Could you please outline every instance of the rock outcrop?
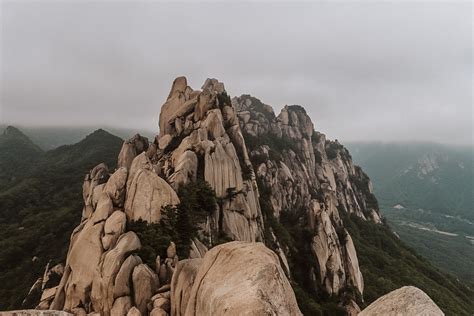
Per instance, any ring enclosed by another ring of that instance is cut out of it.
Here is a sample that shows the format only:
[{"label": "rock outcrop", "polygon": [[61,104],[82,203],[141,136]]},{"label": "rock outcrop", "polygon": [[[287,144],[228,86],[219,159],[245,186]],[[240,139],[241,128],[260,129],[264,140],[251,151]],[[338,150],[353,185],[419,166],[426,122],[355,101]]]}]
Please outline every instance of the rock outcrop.
[{"label": "rock outcrop", "polygon": [[254,177],[245,177],[243,170],[247,170],[252,168],[236,114],[230,99],[226,93],[223,84],[214,79],[208,79],[204,84],[201,91],[195,91],[187,85],[186,78],[180,77],[175,80],[166,103],[162,107],[160,117],[160,136],[158,140],[158,152],[156,157],[157,165],[161,168],[157,171],[176,189],[182,184],[195,180],[198,175],[209,183],[214,190],[220,202],[209,222],[207,229],[208,240],[207,244],[212,245],[220,232],[232,240],[255,241],[263,241],[263,220],[258,199],[258,188]]},{"label": "rock outcrop", "polygon": [[[72,233],[64,272],[55,290],[51,290],[43,307],[81,314],[96,313],[103,315],[164,315],[241,314],[256,315],[263,314],[296,315],[300,313],[288,279],[293,277],[293,267],[300,269],[298,276],[308,281],[314,291],[334,296],[342,295],[348,289],[355,289],[362,295],[364,284],[352,238],[344,227],[343,217],[350,215],[377,222],[381,220],[369,180],[359,167],[354,166],[347,150],[337,142],[328,141],[323,134],[314,131],[313,124],[301,106],[285,106],[277,117],[272,108],[249,96],[230,99],[222,82],[208,78],[200,90],[192,90],[185,77],[178,77],[174,82],[159,117],[160,134],[151,142],[139,135],[125,141],[118,157],[118,168],[114,171],[100,163],[85,177],[83,188],[84,207],[80,224]],[[140,239],[130,228],[131,223],[140,220],[154,225],[166,218],[163,210],[180,204],[179,191],[181,186],[199,181],[207,182],[215,195],[203,222],[198,223],[198,234],[190,239],[189,259],[179,261],[176,245],[171,242],[165,254],[153,261],[153,267],[147,266],[138,253],[141,247]],[[283,225],[292,225],[299,233],[293,239],[300,244],[293,245],[281,234]],[[351,310],[357,310],[357,304],[352,301]],[[216,245],[233,240],[238,242]]]},{"label": "rock outcrop", "polygon": [[48,310],[16,310],[14,311],[0,312],[0,316],[73,316],[73,314],[64,311]]},{"label": "rock outcrop", "polygon": [[215,247],[207,252],[203,259],[193,259],[179,263],[171,284],[172,315],[301,315],[294,294],[276,255],[261,243],[231,242]]},{"label": "rock outcrop", "polygon": [[381,297],[371,304],[360,313],[359,316],[369,316],[384,315],[388,316],[409,315],[443,316],[445,315],[441,310],[424,291],[412,286],[405,286],[401,288],[393,291]]},{"label": "rock outcrop", "polygon": [[[264,215],[279,220],[283,216],[292,220],[311,236],[310,248],[315,264],[306,272],[309,279],[314,280],[314,288],[322,290],[331,295],[338,295],[344,288],[353,287],[363,294],[363,278],[359,268],[357,256],[351,237],[345,229],[341,216],[354,215],[366,220],[371,220],[378,223],[381,219],[369,179],[360,168],[354,165],[347,150],[336,141],[327,141],[325,135],[314,131],[313,124],[303,108],[299,106],[285,106],[277,117],[271,107],[248,95],[232,99],[249,151],[249,155],[253,165],[264,205]],[[273,243],[273,248],[280,256],[282,261],[286,261],[285,255],[289,251],[279,241],[277,235]]]},{"label": "rock outcrop", "polygon": [[[145,153],[141,153],[134,161],[134,162],[143,160],[147,162],[142,166],[135,166],[133,162],[130,172],[129,185],[127,183],[127,193],[125,207],[125,212],[130,220],[137,220],[141,219],[146,221],[155,223],[160,221],[162,207],[169,205],[175,205],[180,203],[176,193],[168,183],[156,174],[148,160],[148,158]],[[134,170],[135,167],[139,170]]]},{"label": "rock outcrop", "polygon": [[[72,234],[64,273],[49,308],[69,311],[79,314],[98,312],[102,315],[110,315],[118,311],[127,313],[132,306],[139,306],[145,313],[147,301],[153,293],[149,293],[147,297],[132,295],[132,288],[138,288],[138,284],[133,284],[134,273],[141,264],[140,258],[134,255],[141,247],[140,240],[134,232],[126,231],[127,221],[140,218],[151,222],[159,220],[160,208],[167,203],[179,203],[175,192],[171,189],[173,199],[163,198],[161,186],[156,194],[153,180],[161,185],[163,180],[141,163],[144,158],[139,154],[148,148],[148,142],[140,136],[136,136],[125,143],[119,158],[124,156],[124,151],[132,161],[118,168],[113,174],[109,175],[107,166],[101,164],[94,168],[85,179],[83,188],[85,209],[82,221]],[[140,199],[138,205],[147,205],[138,215],[133,206],[129,208],[128,197],[133,201]],[[151,173],[151,181],[139,177],[144,171]],[[146,188],[133,195],[127,194],[135,189],[134,185]],[[143,274],[136,272],[135,283],[144,279]],[[132,189],[127,192],[127,184],[130,180]],[[154,292],[159,284],[155,284],[149,292]],[[158,276],[148,268],[157,281]],[[164,188],[171,188],[166,183]],[[135,175],[131,181],[130,175]]]},{"label": "rock outcrop", "polygon": [[50,268],[51,262],[47,263],[43,276],[37,279],[36,281],[30,289],[26,297],[22,303],[23,308],[32,308],[34,307],[39,310],[43,310],[48,309],[51,303],[54,298],[57,288],[57,284],[58,284],[64,272],[64,267],[62,264],[58,264]]},{"label": "rock outcrop", "polygon": [[127,169],[130,169],[132,163],[135,157],[141,153],[148,150],[149,146],[148,139],[138,134],[127,141],[125,141],[119,154],[118,159],[118,167],[123,167]]}]

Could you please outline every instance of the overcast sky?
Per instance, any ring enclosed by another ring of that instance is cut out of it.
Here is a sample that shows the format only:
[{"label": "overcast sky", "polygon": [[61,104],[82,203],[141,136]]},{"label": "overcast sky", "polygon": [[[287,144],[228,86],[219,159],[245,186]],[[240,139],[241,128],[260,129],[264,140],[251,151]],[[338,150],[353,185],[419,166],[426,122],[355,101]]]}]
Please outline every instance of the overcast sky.
[{"label": "overcast sky", "polygon": [[117,126],[158,131],[157,122],[160,109],[176,76],[185,75],[193,89],[199,89],[207,77],[214,77],[224,82],[227,90],[232,96],[248,93],[273,106],[277,114],[284,104],[299,104],[305,107],[313,120],[316,129],[342,141],[367,140],[427,140],[448,143],[473,143],[472,63],[472,4],[468,1],[373,2],[257,3],[227,1],[223,4],[209,2],[191,3],[117,1],[1,1],[1,90],[0,123],[28,125],[80,125]]}]

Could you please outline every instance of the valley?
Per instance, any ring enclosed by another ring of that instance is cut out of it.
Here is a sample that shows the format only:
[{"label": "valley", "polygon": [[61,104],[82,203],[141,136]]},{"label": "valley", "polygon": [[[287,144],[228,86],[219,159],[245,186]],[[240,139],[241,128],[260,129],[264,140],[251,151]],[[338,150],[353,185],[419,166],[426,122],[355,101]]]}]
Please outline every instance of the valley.
[{"label": "valley", "polygon": [[348,143],[354,160],[364,168],[373,181],[374,191],[379,201],[382,213],[393,230],[406,244],[440,268],[451,273],[468,284],[474,284],[474,273],[471,266],[474,261],[474,245],[472,237],[474,233],[474,211],[473,206],[474,170],[473,163],[474,159],[473,148],[468,146],[450,146],[432,143]]}]

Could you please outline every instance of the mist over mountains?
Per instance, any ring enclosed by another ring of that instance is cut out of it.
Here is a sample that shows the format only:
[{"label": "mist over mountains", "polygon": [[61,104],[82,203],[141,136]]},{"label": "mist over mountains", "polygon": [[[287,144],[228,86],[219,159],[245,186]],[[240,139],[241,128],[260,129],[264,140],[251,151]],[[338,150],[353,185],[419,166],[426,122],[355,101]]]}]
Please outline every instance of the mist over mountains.
[{"label": "mist over mountains", "polygon": [[439,267],[451,272],[464,280],[472,282],[474,278],[472,267],[474,260],[474,155],[473,146],[454,146],[431,143],[349,143],[348,146],[355,162],[361,165],[371,178],[374,184],[374,191],[380,203],[382,212],[394,230],[402,240]]},{"label": "mist over mountains", "polygon": [[[428,293],[443,310],[462,314],[469,309],[469,280],[461,283],[412,251],[376,216],[378,205],[370,190],[370,181],[359,167],[352,165],[350,152],[337,142],[326,140],[325,136],[313,130],[311,122],[302,106],[286,107],[277,118],[271,107],[248,95],[244,95],[231,101],[239,116],[231,115],[228,97],[220,92],[202,105],[195,104],[196,108],[187,118],[204,116],[194,124],[200,128],[209,128],[213,142],[228,142],[224,133],[237,133],[237,120],[241,124],[251,167],[240,166],[244,181],[251,181],[251,170],[257,170],[262,217],[250,217],[247,223],[255,223],[258,230],[239,224],[238,216],[249,216],[240,212],[224,219],[228,224],[216,223],[215,227],[201,237],[204,243],[211,235],[219,243],[230,241],[220,229],[239,238],[260,238],[280,256],[284,267],[293,271],[292,282],[299,308],[307,314],[342,313],[356,300],[364,306],[384,294],[410,282]],[[77,189],[84,174],[101,160],[114,168],[122,140],[103,130],[97,130],[78,143],[60,146],[51,150],[43,150],[16,128],[10,126],[0,139],[5,153],[15,149],[18,155],[33,157],[31,161],[6,158],[12,171],[9,176],[2,180],[5,185],[0,193],[0,204],[10,211],[0,220],[3,230],[0,262],[9,272],[2,277],[3,284],[13,284],[0,293],[7,304],[1,308],[18,308],[28,289],[50,259],[53,264],[63,262],[67,252],[67,237],[77,223],[83,198]],[[191,132],[190,123],[182,124],[174,118],[173,107],[167,113],[164,105],[163,134],[153,140],[148,150],[133,159],[135,165],[149,154],[158,168],[171,168],[166,171],[156,171],[172,183],[194,176],[185,168],[194,168],[192,164],[174,161],[173,157],[189,160],[194,149],[199,156],[199,140],[190,138],[186,141],[178,135]],[[339,264],[347,275],[346,284],[357,282],[357,260],[347,264],[348,256],[353,256],[349,240],[353,240],[364,281],[364,302],[356,293],[363,288],[360,282],[357,290],[336,282],[336,276],[345,277],[328,264],[325,274],[332,276],[322,283],[324,276],[311,281],[305,276],[312,271],[309,266],[325,262],[315,263],[306,259],[311,255],[324,261],[324,249],[344,259]],[[73,142],[82,130],[51,137],[57,130],[36,131],[38,138],[43,140],[43,147],[53,147],[59,142]],[[138,148],[145,149],[145,141],[135,137],[124,143],[119,155],[119,165],[130,160],[126,155],[136,155]],[[316,223],[326,222],[324,226],[307,221],[304,209],[306,198],[323,201],[318,212],[314,203]],[[239,199],[240,190],[219,190],[220,181],[214,183],[221,195],[219,203],[242,203]],[[311,244],[314,250],[307,247],[307,234],[316,227],[319,240],[333,239],[337,248],[327,242]],[[145,245],[152,242],[145,228],[131,222],[127,227],[138,234]],[[196,167],[198,177],[204,177],[209,170],[227,171],[240,167],[229,165],[228,169],[203,169],[198,161]],[[317,171],[312,182],[306,182],[305,169],[310,171],[314,162]],[[82,213],[84,223],[99,215],[100,211],[87,215],[87,204]],[[94,181],[93,174],[101,165],[97,165],[85,179],[84,189],[88,181]],[[338,304],[323,292],[338,292]],[[190,140],[196,142],[182,155],[179,146],[190,146]],[[306,190],[304,182],[313,185],[321,180],[320,186]],[[13,286],[19,276],[27,276],[22,284]],[[185,196],[179,195],[182,202],[193,208]],[[245,151],[238,151],[237,158],[245,160]],[[37,302],[37,298],[29,295],[27,302]],[[277,183],[270,191],[267,184],[273,181]],[[26,234],[16,235],[17,230],[26,230]],[[181,255],[184,244],[180,242],[178,248]],[[160,163],[155,159],[171,160],[167,163]],[[174,88],[176,95],[180,95],[181,88]],[[308,150],[308,139],[315,150]],[[338,195],[330,193],[333,185]],[[262,219],[267,230],[258,224]],[[206,162],[219,163],[220,158]],[[177,102],[178,98],[171,98],[168,102]],[[233,212],[231,207],[220,211]],[[334,212],[328,219],[325,212]],[[314,286],[323,291],[314,293]],[[193,93],[183,88],[190,97]],[[158,233],[159,238],[170,238]],[[233,204],[221,204],[226,208]],[[293,197],[285,196],[292,191]],[[188,102],[179,106],[189,106]]]},{"label": "mist over mountains", "polygon": [[203,315],[348,316],[474,316],[474,178],[472,2],[465,1],[224,1],[0,1],[0,316],[199,316]]},{"label": "mist over mountains", "polygon": [[[20,125],[15,127],[20,129],[24,134],[43,150],[50,150],[63,145],[70,145],[78,142],[93,132],[98,129],[104,129],[115,135],[123,139],[127,139],[133,136],[134,134],[139,133],[152,139],[154,133],[153,131],[134,129],[121,128],[102,126],[92,127],[94,126],[64,127],[53,126],[51,127],[46,127],[22,126]],[[0,124],[0,131],[2,132],[9,125],[5,124]]]},{"label": "mist over mountains", "polygon": [[357,163],[366,170],[375,184],[374,189],[382,206],[393,206],[399,204],[406,207],[418,209],[418,208],[453,216],[460,216],[474,221],[474,146],[454,146],[431,143],[349,143],[347,145]]}]

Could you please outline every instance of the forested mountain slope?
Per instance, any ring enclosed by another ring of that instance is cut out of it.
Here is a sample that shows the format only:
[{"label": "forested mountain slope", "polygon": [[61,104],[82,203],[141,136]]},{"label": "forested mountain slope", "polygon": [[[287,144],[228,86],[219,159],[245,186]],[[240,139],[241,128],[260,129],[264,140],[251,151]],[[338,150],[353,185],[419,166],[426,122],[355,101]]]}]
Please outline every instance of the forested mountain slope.
[{"label": "forested mountain slope", "polygon": [[3,177],[0,189],[0,269],[0,310],[19,308],[29,289],[37,277],[42,274],[47,262],[58,263],[65,259],[70,233],[80,220],[78,216],[82,210],[80,187],[86,172],[96,165],[97,161],[104,161],[112,166],[116,164],[116,155],[122,143],[121,139],[102,130],[95,131],[77,144],[60,147],[51,151],[43,152],[22,133],[13,127],[9,127],[6,134],[0,136],[0,164],[2,168],[2,175],[8,174],[8,177]]},{"label": "forested mountain slope", "polygon": [[382,206],[393,206],[397,204],[413,209],[420,208],[438,213],[454,216],[458,216],[474,221],[474,146],[451,146],[432,143],[349,143],[348,146],[356,162],[364,168],[375,184],[374,190]]}]

